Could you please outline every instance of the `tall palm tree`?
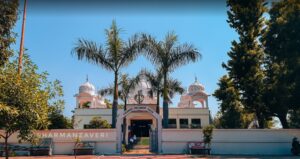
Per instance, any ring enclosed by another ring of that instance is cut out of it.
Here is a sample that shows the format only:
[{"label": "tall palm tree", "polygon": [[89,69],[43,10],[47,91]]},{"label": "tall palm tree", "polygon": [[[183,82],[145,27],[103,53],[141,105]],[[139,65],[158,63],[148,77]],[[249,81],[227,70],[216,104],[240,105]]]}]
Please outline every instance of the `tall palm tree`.
[{"label": "tall palm tree", "polygon": [[[140,76],[138,76],[130,78],[128,74],[124,74],[120,76],[120,82],[117,84],[121,87],[120,88],[118,92],[119,95],[121,100],[124,102],[124,111],[128,110],[127,109],[127,103],[129,95],[130,92],[135,89],[135,88],[138,84],[140,80]],[[112,87],[108,87],[110,88],[103,89],[99,91],[101,95],[112,95],[114,90]],[[127,123],[126,122],[126,118],[124,118],[123,121],[123,139],[125,139]],[[125,144],[125,140],[123,140],[124,145]]]},{"label": "tall palm tree", "polygon": [[156,74],[153,73],[145,69],[144,70],[140,72],[140,76],[144,75],[146,79],[150,84],[151,85],[151,89],[149,90],[148,95],[152,98],[154,97],[154,93],[156,95],[157,99],[156,103],[157,103],[156,107],[156,111],[159,115],[160,111],[160,99],[161,91],[162,83],[161,85],[162,78],[162,74],[161,74],[159,69],[156,70]]},{"label": "tall palm tree", "polygon": [[[138,84],[140,80],[140,76],[133,77],[129,77],[129,75],[128,74],[124,74],[119,77],[120,81],[119,80],[118,86],[121,88],[118,91],[118,95],[120,98],[124,103],[124,112],[127,108],[127,103],[129,95],[130,92],[135,89]],[[98,92],[102,95],[113,95],[114,93],[114,87],[110,87],[108,88],[102,89]]]},{"label": "tall palm tree", "polygon": [[141,45],[143,48],[147,57],[156,67],[161,69],[163,76],[163,125],[166,129],[168,126],[168,118],[169,114],[168,109],[168,89],[169,87],[167,82],[169,74],[177,68],[190,62],[194,62],[202,56],[198,51],[193,45],[185,43],[186,44],[177,44],[178,39],[176,34],[169,32],[165,37],[164,41],[156,41],[152,36],[145,34],[141,34]]},{"label": "tall palm tree", "polygon": [[114,72],[114,90],[112,112],[112,128],[115,128],[116,122],[117,111],[118,101],[118,77],[121,68],[128,66],[136,57],[138,53],[138,39],[136,35],[129,39],[128,42],[123,41],[119,36],[120,30],[117,26],[115,21],[113,21],[110,29],[105,30],[106,32],[106,36],[107,40],[105,49],[102,45],[98,45],[94,42],[82,39],[79,39],[76,45],[72,51],[72,55],[73,54],[77,55],[78,59],[81,60],[85,59],[89,62],[100,66],[107,70]]},{"label": "tall palm tree", "polygon": [[[151,84],[151,88],[149,92],[148,92],[150,96],[151,97],[153,98],[155,93],[157,100],[156,111],[159,115],[160,111],[160,96],[162,95],[163,91],[163,81],[162,74],[160,70],[161,69],[157,69],[155,74],[147,70],[143,70],[140,74],[144,74],[146,78],[147,81]],[[168,93],[168,101],[170,102],[176,92],[177,93],[182,94],[184,91],[184,89],[179,81],[175,79],[172,79],[169,77],[167,82],[169,86]]]}]

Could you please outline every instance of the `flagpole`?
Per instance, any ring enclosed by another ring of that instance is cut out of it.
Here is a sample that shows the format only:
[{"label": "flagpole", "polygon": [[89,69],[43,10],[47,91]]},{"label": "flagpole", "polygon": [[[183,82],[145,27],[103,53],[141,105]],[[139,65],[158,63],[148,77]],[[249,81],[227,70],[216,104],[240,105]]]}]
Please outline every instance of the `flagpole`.
[{"label": "flagpole", "polygon": [[24,32],[25,28],[26,14],[26,6],[27,0],[24,0],[24,11],[23,15],[22,28],[21,36],[20,49],[19,54],[18,69],[18,74],[21,75],[22,69],[22,60],[24,48]]}]

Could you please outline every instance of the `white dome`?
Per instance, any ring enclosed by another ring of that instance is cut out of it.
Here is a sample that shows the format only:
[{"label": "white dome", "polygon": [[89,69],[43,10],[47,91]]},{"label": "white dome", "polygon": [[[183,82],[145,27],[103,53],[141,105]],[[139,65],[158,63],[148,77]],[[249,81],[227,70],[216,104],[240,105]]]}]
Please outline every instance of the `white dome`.
[{"label": "white dome", "polygon": [[79,88],[79,93],[87,93],[93,95],[95,94],[95,89],[94,85],[87,81],[88,82],[83,83]]},{"label": "white dome", "polygon": [[151,87],[150,83],[145,79],[141,79],[141,80],[138,84],[138,86],[142,89],[150,89]]},{"label": "white dome", "polygon": [[140,80],[134,90],[130,91],[129,96],[130,98],[134,98],[138,93],[140,90],[144,97],[148,96],[148,93],[151,88],[151,86],[150,82],[148,82],[144,74],[143,73],[140,77]]},{"label": "white dome", "polygon": [[189,86],[189,93],[193,93],[200,92],[204,91],[204,86],[197,81],[197,78],[193,84]]}]

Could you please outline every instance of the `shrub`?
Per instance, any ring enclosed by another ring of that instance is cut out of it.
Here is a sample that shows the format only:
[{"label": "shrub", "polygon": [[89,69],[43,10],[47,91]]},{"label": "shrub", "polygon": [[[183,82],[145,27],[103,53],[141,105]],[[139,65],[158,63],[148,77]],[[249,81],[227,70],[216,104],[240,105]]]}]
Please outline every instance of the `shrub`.
[{"label": "shrub", "polygon": [[203,130],[203,138],[205,145],[205,146],[209,148],[210,147],[213,133],[213,128],[215,128],[211,125],[204,127]]}]

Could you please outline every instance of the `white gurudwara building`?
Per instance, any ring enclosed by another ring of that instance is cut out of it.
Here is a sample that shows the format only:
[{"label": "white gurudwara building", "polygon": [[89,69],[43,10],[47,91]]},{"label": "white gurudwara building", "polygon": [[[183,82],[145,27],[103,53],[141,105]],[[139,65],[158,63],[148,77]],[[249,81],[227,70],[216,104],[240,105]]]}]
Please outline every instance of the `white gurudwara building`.
[{"label": "white gurudwara building", "polygon": [[[190,85],[187,92],[186,92],[181,96],[180,101],[177,107],[169,107],[169,129],[190,129],[201,128],[210,124],[210,113],[208,105],[208,95],[205,91],[204,86],[195,79],[195,82]],[[130,92],[126,111],[119,109],[117,114],[124,114],[124,118],[126,119],[127,126],[126,137],[130,131],[138,137],[149,136],[149,130],[154,128],[159,128],[158,123],[159,123],[158,118],[151,114],[156,114],[157,98],[156,96],[151,98],[148,93],[151,87],[150,83],[143,76],[134,90]],[[112,109],[108,108],[107,107],[103,97],[97,93],[95,88],[88,80],[79,87],[79,92],[75,95],[77,104],[74,113],[74,129],[81,129],[88,128],[90,120],[95,117],[100,117],[106,120],[110,123],[112,122]],[[160,107],[159,115],[161,121],[163,117],[163,111]],[[147,112],[141,110],[147,108]]]}]

